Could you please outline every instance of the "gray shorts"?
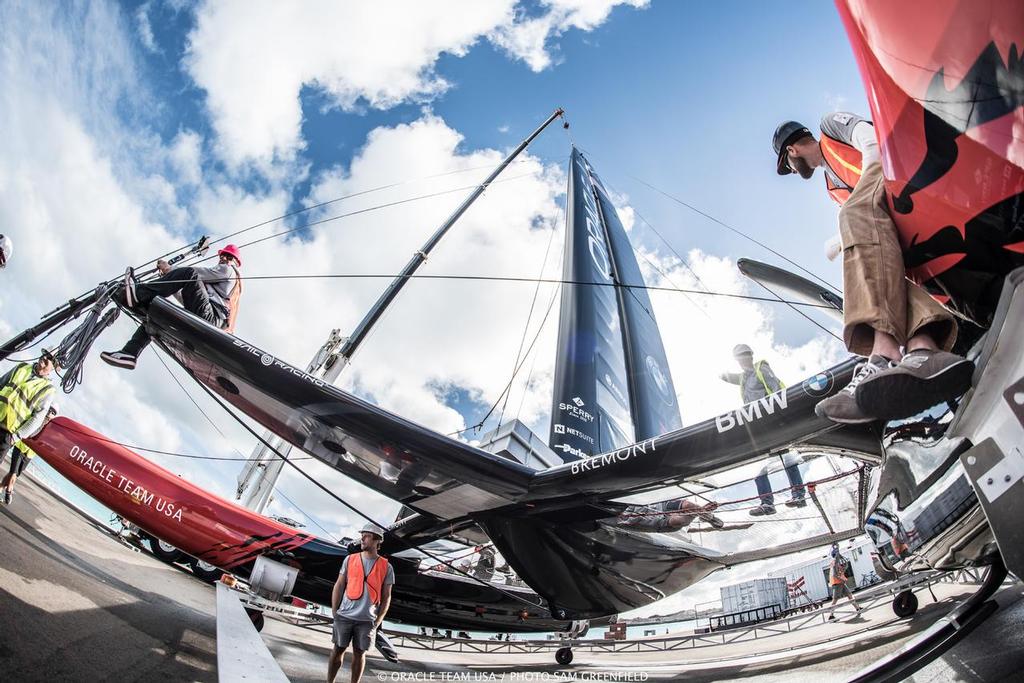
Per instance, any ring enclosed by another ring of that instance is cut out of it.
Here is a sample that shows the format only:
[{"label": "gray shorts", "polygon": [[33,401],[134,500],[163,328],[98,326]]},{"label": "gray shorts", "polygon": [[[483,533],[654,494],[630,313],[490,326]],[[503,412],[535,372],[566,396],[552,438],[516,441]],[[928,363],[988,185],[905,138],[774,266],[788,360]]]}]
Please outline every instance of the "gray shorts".
[{"label": "gray shorts", "polygon": [[847,584],[843,583],[841,584],[836,584],[832,586],[832,594],[834,599],[839,599],[845,596],[849,596],[852,600],[852,595]]},{"label": "gray shorts", "polygon": [[370,638],[373,622],[365,621],[354,621],[341,617],[335,616],[333,630],[333,641],[336,648],[345,650],[351,642],[355,650],[364,652],[369,650],[371,645]]}]

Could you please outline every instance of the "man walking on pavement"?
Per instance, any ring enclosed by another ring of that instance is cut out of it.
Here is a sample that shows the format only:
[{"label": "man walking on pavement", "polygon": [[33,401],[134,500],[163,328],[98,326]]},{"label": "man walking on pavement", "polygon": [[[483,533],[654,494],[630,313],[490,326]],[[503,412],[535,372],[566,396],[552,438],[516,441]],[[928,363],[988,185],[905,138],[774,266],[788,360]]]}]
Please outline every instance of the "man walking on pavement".
[{"label": "man walking on pavement", "polygon": [[846,388],[817,404],[815,413],[836,422],[851,424],[910,417],[934,405],[957,398],[969,388],[974,363],[949,352],[957,337],[957,325],[952,314],[917,285],[906,278],[903,256],[886,195],[879,151],[872,123],[854,114],[837,111],[822,118],[820,142],[803,124],[789,120],[779,125],[772,139],[778,175],[797,173],[806,180],[821,166],[830,196],[841,205],[839,221],[844,277],[844,342],[849,352],[866,357]]},{"label": "man walking on pavement", "polygon": [[[36,454],[24,441],[19,440],[14,444],[10,469],[0,484],[3,494],[3,504],[10,504],[12,499],[16,481],[24,472],[31,463]],[[31,438],[38,434],[49,421],[58,414],[58,407],[54,402],[49,408],[41,426],[27,438]]]},{"label": "man walking on pavement", "polygon": [[[754,361],[752,348],[745,344],[739,344],[733,348],[733,355],[741,370],[741,373],[721,373],[720,378],[724,381],[739,385],[744,404],[764,398],[771,394],[785,389],[785,385],[773,372],[767,361],[763,360]],[[785,504],[790,507],[802,507],[806,505],[804,484],[799,468],[802,459],[798,455],[786,452],[782,457],[784,468],[791,486],[791,500]],[[774,498],[769,478],[771,459],[765,464],[755,479],[755,483],[761,503],[748,512],[752,516],[775,515]]]},{"label": "man walking on pavement", "polygon": [[837,603],[842,596],[847,595],[859,614],[862,609],[853,596],[847,584],[848,575],[850,570],[850,562],[840,553],[838,544],[833,543],[831,550],[832,560],[829,571],[829,581],[832,592],[832,598],[828,620],[835,620],[834,610]]},{"label": "man walking on pavement", "polygon": [[[218,264],[213,267],[185,267],[172,269],[166,261],[159,260],[156,267],[162,276],[151,282],[134,285],[129,279],[124,290],[115,296],[117,303],[131,309],[144,309],[158,296],[162,297],[177,296],[182,302],[185,309],[212,324],[229,332],[233,331],[241,289],[240,269],[241,265],[240,250],[232,244],[218,251]],[[100,353],[101,359],[112,366],[130,370],[136,367],[138,356],[152,340],[143,326],[139,326],[134,334],[119,351]]]},{"label": "man walking on pavement", "polygon": [[[55,392],[55,388],[49,377],[56,365],[53,355],[49,350],[43,349],[41,357],[33,363],[24,362],[17,365],[0,378],[0,462],[11,452],[17,442],[34,434],[41,428],[52,404]],[[4,488],[3,503],[10,503],[12,494],[9,488]]]},{"label": "man walking on pavement", "polygon": [[361,553],[348,555],[344,561],[332,593],[332,612],[334,616],[333,646],[329,661],[327,681],[333,683],[341,667],[343,656],[349,644],[353,647],[351,666],[351,683],[358,683],[364,670],[366,652],[376,640],[376,633],[382,624],[390,605],[392,585],[395,581],[393,568],[385,557],[378,555],[385,531],[376,525],[368,522],[361,530]]}]

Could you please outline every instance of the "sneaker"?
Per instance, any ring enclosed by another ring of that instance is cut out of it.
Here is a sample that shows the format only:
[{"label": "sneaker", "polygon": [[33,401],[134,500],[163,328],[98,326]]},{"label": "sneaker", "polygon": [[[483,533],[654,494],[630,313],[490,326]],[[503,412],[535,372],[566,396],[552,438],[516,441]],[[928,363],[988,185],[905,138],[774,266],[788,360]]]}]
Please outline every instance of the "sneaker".
[{"label": "sneaker", "polygon": [[137,358],[130,354],[120,351],[115,352],[101,352],[100,357],[103,361],[112,366],[124,369],[131,370],[135,369],[137,362]]},{"label": "sneaker", "polygon": [[795,497],[785,503],[785,507],[798,508],[806,507],[807,503],[803,496],[798,496],[800,497]]},{"label": "sneaker", "polygon": [[836,394],[819,402],[815,407],[815,414],[835,422],[845,424],[858,424],[872,422],[879,418],[875,415],[861,408],[856,397],[856,392],[859,385],[868,378],[892,366],[892,362],[883,356],[873,355],[864,362],[858,365],[849,384]]},{"label": "sneaker", "polygon": [[835,615],[833,614],[826,619],[830,621],[835,620]]},{"label": "sneaker", "polygon": [[888,420],[907,418],[938,404],[956,399],[970,388],[975,363],[965,358],[948,352],[920,349],[906,353],[898,365],[863,380],[856,392],[857,404],[881,419]]},{"label": "sneaker", "polygon": [[714,514],[705,513],[700,515],[700,519],[711,526],[713,528],[717,530],[724,528],[725,524],[723,520]]},{"label": "sneaker", "polygon": [[10,505],[13,497],[13,492],[9,490],[4,490],[4,505]]},{"label": "sneaker", "polygon": [[748,511],[750,516],[763,516],[776,514],[776,510],[774,506],[769,504],[762,504]]}]

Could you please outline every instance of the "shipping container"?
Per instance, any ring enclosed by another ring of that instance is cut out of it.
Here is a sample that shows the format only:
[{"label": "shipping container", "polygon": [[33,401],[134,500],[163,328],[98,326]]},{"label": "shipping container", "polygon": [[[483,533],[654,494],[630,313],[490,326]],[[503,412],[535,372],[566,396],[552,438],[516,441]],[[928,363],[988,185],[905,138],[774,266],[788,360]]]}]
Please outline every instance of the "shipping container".
[{"label": "shipping container", "polygon": [[723,613],[730,613],[741,612],[776,605],[781,610],[786,610],[789,606],[788,593],[785,578],[766,578],[753,580],[720,588],[722,607]]}]

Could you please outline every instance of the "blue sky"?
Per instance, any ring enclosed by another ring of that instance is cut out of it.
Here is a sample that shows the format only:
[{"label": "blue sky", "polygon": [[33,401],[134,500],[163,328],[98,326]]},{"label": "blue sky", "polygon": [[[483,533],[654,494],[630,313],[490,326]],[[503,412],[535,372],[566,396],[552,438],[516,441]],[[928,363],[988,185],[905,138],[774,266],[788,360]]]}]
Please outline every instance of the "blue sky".
[{"label": "blue sky", "polygon": [[[827,2],[592,2],[376,3],[362,16],[332,4],[147,2],[9,3],[0,8],[1,123],[10,142],[0,152],[0,219],[18,247],[0,294],[0,334],[21,330],[58,302],[121,270],[205,233],[220,235],[310,203],[389,183],[407,184],[332,208],[335,213],[471,184],[556,107],[565,107],[572,137],[617,194],[635,246],[681,287],[697,286],[675,250],[712,288],[759,295],[734,270],[736,257],[778,259],[642,185],[640,178],[755,237],[838,285],[839,265],[825,261],[822,244],[836,232],[836,210],[818,177],[809,182],[775,176],[769,137],[780,120],[793,117],[810,125],[835,108],[867,112],[862,85],[837,13]],[[523,286],[418,283],[408,288],[339,384],[444,433],[469,425],[495,400],[508,378],[523,331],[534,290]],[[842,350],[784,307],[701,299],[702,310],[673,294],[653,296],[687,424],[733,406],[736,389],[715,379],[729,364],[732,344],[750,342],[790,383],[841,357]],[[550,239],[559,252],[568,136],[556,125],[478,203],[432,258],[427,271],[536,276]],[[253,441],[242,429],[217,419],[217,430],[185,399],[152,353],[131,376],[91,362],[84,387],[66,401],[68,413],[115,438],[158,449],[223,456],[249,452]],[[457,193],[324,226],[246,249],[246,275],[396,271],[462,196]],[[332,327],[350,331],[385,282],[301,281],[250,284],[238,332],[243,338],[303,366]],[[550,324],[540,332],[530,378],[519,377],[509,405],[540,434],[546,433],[555,332]],[[285,495],[340,535],[357,523],[331,501],[286,476]],[[237,464],[166,460],[161,463],[224,495],[233,491]],[[310,466],[356,502],[389,508],[371,493]],[[131,330],[122,320],[97,346],[114,348]],[[636,218],[638,212],[665,237],[671,250]],[[537,300],[546,304],[554,290],[541,287]],[[281,500],[275,511],[301,516]],[[557,253],[544,272],[557,277]],[[653,284],[669,284],[648,268]],[[272,229],[302,225],[303,217]],[[49,269],[36,267],[43,252]]]}]

